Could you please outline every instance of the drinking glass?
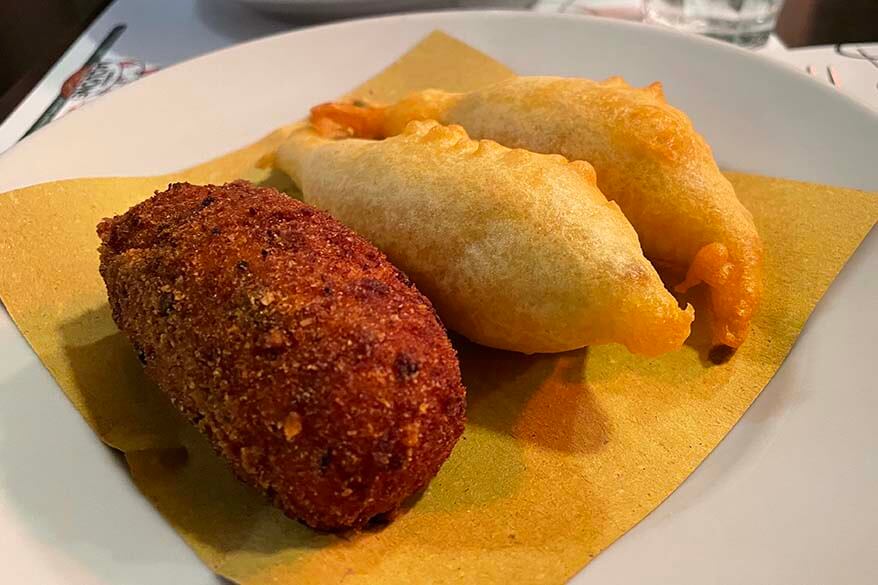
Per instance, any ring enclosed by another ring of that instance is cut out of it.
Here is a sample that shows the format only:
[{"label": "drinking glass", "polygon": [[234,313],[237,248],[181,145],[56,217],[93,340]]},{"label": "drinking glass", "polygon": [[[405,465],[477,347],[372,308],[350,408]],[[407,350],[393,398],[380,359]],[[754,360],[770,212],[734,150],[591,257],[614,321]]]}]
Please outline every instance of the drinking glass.
[{"label": "drinking glass", "polygon": [[684,31],[697,33],[732,42],[741,46],[756,47],[765,44],[775,24],[783,0],[644,0],[643,7],[645,21],[671,26]]}]

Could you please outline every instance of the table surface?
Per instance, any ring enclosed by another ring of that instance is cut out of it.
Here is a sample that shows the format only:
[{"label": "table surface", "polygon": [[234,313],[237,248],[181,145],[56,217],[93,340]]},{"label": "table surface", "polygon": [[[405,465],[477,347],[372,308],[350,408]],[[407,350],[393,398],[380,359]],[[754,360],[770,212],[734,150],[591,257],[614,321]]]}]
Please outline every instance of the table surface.
[{"label": "table surface", "polygon": [[[63,85],[84,65],[116,26],[125,25],[125,30],[111,45],[105,59],[132,59],[142,66],[162,68],[202,54],[248,40],[313,24],[300,18],[279,18],[267,16],[230,0],[72,0],[41,0],[37,2],[0,2],[0,110],[0,154],[15,144],[58,101]],[[843,92],[878,110],[878,43],[828,46],[790,50],[777,34],[759,52],[810,73],[820,81],[838,86]],[[640,0],[440,0],[459,6],[527,6],[534,11],[574,14],[590,14],[635,20],[640,20]],[[823,0],[788,0],[781,14],[779,29],[814,38],[817,30],[808,15],[818,14]],[[878,0],[866,0],[876,17],[862,19],[873,28],[878,28]],[[840,35],[865,33],[840,26],[834,30]],[[857,5],[861,0],[846,0],[845,7]],[[55,7],[51,17],[46,15],[47,7]],[[40,43],[28,42],[39,37]]]},{"label": "table surface", "polygon": [[[98,16],[107,9],[133,3],[125,0],[41,0],[37,2],[0,2],[0,88],[0,121],[5,120],[62,56]],[[810,45],[878,41],[878,0],[787,0],[778,20],[777,34],[787,47]],[[254,30],[282,30],[301,26],[304,21],[266,22],[271,20],[234,5],[227,0],[197,0],[178,3],[193,8],[197,17],[208,27],[220,27],[225,29],[218,32],[234,40],[247,39]],[[534,0],[535,4],[557,4],[561,11],[587,11],[591,6],[624,5],[632,0]],[[165,15],[179,13],[179,8],[162,1],[141,2],[140,13],[144,20],[155,23]],[[450,4],[499,6],[503,0],[449,0]]]}]

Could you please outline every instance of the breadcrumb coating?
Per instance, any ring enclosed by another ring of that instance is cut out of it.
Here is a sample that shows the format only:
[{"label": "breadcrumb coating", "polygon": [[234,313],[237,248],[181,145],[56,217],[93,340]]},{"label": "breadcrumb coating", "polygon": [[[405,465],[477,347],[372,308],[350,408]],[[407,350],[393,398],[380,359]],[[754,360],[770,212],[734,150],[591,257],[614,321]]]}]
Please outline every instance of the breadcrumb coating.
[{"label": "breadcrumb coating", "polygon": [[429,300],[371,244],[323,212],[268,189],[240,182],[220,186],[177,183],[119,216],[99,223],[101,269],[115,321],[132,343],[147,372],[180,411],[205,434],[241,480],[262,491],[287,514],[317,529],[334,530],[363,527],[373,517],[394,512],[404,499],[426,485],[450,453],[465,425],[465,396],[456,355]]}]

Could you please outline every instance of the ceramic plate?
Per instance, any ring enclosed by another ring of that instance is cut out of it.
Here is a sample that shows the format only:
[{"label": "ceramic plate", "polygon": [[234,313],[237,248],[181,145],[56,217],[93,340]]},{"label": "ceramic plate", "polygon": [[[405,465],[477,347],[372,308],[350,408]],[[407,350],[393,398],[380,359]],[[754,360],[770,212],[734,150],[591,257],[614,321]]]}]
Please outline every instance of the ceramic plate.
[{"label": "ceramic plate", "polygon": [[[378,72],[433,29],[442,29],[524,73],[606,77],[618,73],[637,85],[662,79],[669,101],[687,111],[725,168],[878,191],[878,116],[795,70],[728,45],[626,22],[528,13],[462,12],[406,15],[337,24],[275,36],[210,54],[165,70],[104,97],[37,132],[0,157],[0,191],[53,179],[95,175],[143,175],[175,170],[235,149],[306,113],[308,106],[337,96]],[[878,526],[878,433],[875,429],[878,395],[874,337],[878,327],[878,238],[873,232],[822,300],[780,372],[720,446],[663,505],[596,559],[573,581],[586,584],[639,583],[877,583],[874,527]],[[96,439],[30,350],[5,313],[0,313],[0,582],[22,584],[218,583],[132,485],[120,459]]]}]

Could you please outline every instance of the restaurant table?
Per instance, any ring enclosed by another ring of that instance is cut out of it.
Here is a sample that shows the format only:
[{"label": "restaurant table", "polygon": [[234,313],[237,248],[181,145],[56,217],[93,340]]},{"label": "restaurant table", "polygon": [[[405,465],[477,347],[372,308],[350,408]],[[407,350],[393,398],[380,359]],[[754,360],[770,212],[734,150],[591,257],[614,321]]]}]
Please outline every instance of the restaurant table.
[{"label": "restaurant table", "polygon": [[[140,75],[236,43],[313,24],[315,19],[290,16],[280,18],[262,13],[228,0],[115,0],[38,0],[0,4],[0,153],[12,146],[33,128],[71,108],[59,94],[72,92],[84,65],[108,61],[127,78],[135,79]],[[759,52],[790,64],[878,109],[878,43],[852,43],[847,41],[878,41],[878,0],[787,0],[779,20],[777,32]],[[449,5],[479,7],[516,6],[535,11],[574,14],[587,14],[635,20],[640,19],[639,0],[453,0]],[[847,44],[790,50],[784,40],[800,45],[812,39]],[[91,93],[106,91],[101,87]]]}]

